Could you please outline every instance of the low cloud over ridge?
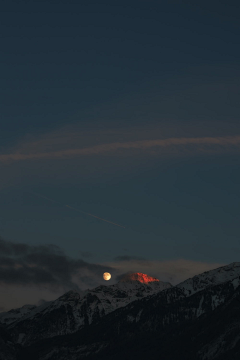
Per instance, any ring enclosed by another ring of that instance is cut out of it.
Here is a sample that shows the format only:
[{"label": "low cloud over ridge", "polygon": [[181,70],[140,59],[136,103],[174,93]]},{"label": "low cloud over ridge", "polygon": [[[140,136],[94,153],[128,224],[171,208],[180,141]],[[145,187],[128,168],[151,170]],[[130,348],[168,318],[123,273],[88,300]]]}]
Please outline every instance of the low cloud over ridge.
[{"label": "low cloud over ridge", "polygon": [[207,271],[226,265],[222,263],[211,263],[200,261],[196,261],[185,259],[163,260],[160,261],[156,260],[152,260],[142,259],[137,257],[123,256],[118,256],[111,262],[106,263],[106,265],[117,268],[120,275],[116,276],[117,281],[121,279],[124,274],[135,272],[140,272],[148,274],[150,276],[158,278],[161,281],[169,282],[173,285],[176,285],[181,282],[185,280],[201,273]]},{"label": "low cloud over ridge", "polygon": [[207,263],[182,259],[164,261],[148,260],[140,257],[123,255],[124,256],[118,256],[111,262],[96,264],[87,262],[81,259],[75,259],[67,256],[58,246],[52,245],[45,245],[37,246],[20,243],[16,243],[0,239],[0,288],[1,292],[0,307],[1,311],[22,306],[25,304],[39,304],[39,302],[53,300],[67,291],[73,289],[80,292],[88,288],[92,288],[105,283],[102,277],[103,272],[107,271],[112,274],[112,278],[108,285],[117,282],[124,274],[134,272],[141,272],[157,278],[162,281],[167,281],[174,285],[188,278],[198,274],[221,266],[226,264],[214,263]]}]

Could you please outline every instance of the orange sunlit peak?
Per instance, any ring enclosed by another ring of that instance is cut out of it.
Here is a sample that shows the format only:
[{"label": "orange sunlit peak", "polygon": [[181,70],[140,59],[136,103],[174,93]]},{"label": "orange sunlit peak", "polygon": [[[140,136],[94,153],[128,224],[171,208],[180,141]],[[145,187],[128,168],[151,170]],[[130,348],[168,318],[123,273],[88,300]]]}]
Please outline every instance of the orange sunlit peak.
[{"label": "orange sunlit peak", "polygon": [[159,279],[158,279],[154,277],[149,276],[149,275],[137,272],[135,273],[131,273],[124,276],[121,280],[121,282],[136,281],[140,281],[138,282],[144,283],[146,284],[150,282],[154,282],[158,281],[159,283]]}]

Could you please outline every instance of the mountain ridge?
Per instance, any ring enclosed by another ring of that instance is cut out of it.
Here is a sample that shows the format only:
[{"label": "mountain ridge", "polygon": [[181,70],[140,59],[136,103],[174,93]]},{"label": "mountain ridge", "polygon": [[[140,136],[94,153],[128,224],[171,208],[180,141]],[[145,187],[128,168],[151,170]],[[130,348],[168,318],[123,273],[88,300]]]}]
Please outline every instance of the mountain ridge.
[{"label": "mountain ridge", "polygon": [[[120,280],[117,284],[94,288],[81,295],[74,291],[67,292],[53,302],[30,309],[26,306],[24,310],[24,316],[12,322],[5,315],[0,316],[0,320],[5,318],[6,329],[11,333],[14,343],[19,344],[21,350],[19,360],[36,358],[36,360],[74,360],[85,359],[87,355],[89,360],[108,359],[120,359],[120,355],[127,357],[122,352],[122,343],[127,344],[129,351],[132,355],[128,359],[144,359],[137,348],[143,346],[142,353],[151,359],[145,351],[144,346],[152,348],[148,351],[153,354],[152,360],[156,358],[157,351],[161,351],[158,342],[164,341],[163,348],[167,350],[164,359],[174,360],[172,346],[174,342],[181,353],[181,344],[176,343],[177,338],[182,338],[183,343],[196,342],[196,352],[191,344],[186,353],[186,359],[195,360],[221,360],[225,350],[234,354],[234,341],[238,345],[238,338],[232,329],[240,329],[240,315],[237,324],[231,316],[222,323],[214,340],[210,341],[202,333],[201,326],[209,321],[213,328],[218,320],[214,313],[231,314],[231,301],[240,314],[240,263],[236,262],[231,264],[208,271],[190,278],[175,286],[160,281],[141,273],[127,274],[124,281]],[[221,338],[226,339],[229,333],[233,333],[233,338],[222,352],[216,349],[221,342]],[[172,343],[166,338],[168,333]],[[200,342],[201,337],[205,343]],[[190,330],[192,328],[193,339]],[[147,339],[143,339],[147,333]],[[143,281],[138,280],[139,276]]]},{"label": "mountain ridge", "polygon": [[[22,308],[9,311],[9,312],[0,314],[0,322],[6,325],[12,331],[15,343],[26,345],[44,338],[53,337],[59,335],[63,335],[75,332],[81,328],[97,321],[107,314],[136,300],[153,294],[172,286],[171,284],[159,281],[148,281],[148,283],[143,283],[139,280],[125,281],[120,281],[116,284],[106,286],[102,285],[90,290],[84,291],[86,292],[80,295],[77,291],[71,290],[61,296],[57,299],[39,306],[23,306]],[[31,326],[31,333],[27,330]]]}]

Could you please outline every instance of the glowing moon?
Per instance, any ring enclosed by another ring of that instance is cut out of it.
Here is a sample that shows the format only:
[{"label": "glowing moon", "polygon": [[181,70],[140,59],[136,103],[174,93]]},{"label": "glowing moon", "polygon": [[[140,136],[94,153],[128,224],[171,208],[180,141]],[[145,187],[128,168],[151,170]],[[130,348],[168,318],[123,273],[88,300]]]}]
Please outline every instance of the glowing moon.
[{"label": "glowing moon", "polygon": [[111,279],[111,274],[107,272],[106,271],[103,275],[103,279],[106,280],[106,281]]}]

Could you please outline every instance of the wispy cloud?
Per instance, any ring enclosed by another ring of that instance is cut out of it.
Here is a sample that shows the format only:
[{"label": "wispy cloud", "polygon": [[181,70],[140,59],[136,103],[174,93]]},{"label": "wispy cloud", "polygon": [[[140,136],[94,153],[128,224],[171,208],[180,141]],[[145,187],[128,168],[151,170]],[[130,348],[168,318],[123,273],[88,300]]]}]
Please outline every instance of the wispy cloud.
[{"label": "wispy cloud", "polygon": [[0,154],[0,162],[4,163],[7,162],[42,159],[65,159],[70,158],[91,156],[105,154],[116,154],[117,152],[134,150],[146,152],[150,150],[151,152],[156,153],[163,148],[165,154],[167,149],[167,151],[177,150],[191,152],[195,149],[196,151],[205,153],[209,152],[213,152],[235,151],[240,149],[240,136],[224,136],[222,137],[186,137],[161,139],[120,142],[106,143],[89,147],[40,152],[34,151],[28,151],[27,149],[23,152],[18,151],[6,154]]}]

